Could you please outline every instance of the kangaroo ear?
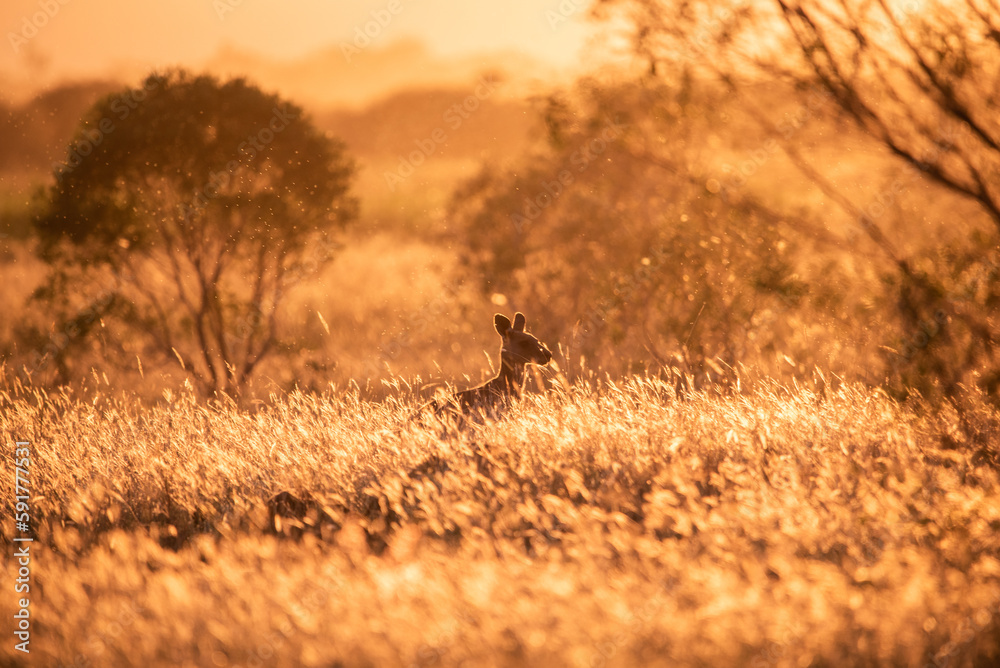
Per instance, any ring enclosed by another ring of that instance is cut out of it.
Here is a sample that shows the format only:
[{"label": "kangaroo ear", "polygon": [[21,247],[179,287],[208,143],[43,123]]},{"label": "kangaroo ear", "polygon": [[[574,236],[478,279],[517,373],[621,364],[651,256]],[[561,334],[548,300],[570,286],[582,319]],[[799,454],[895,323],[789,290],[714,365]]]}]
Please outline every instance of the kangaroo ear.
[{"label": "kangaroo ear", "polygon": [[522,313],[518,312],[515,316],[513,325],[513,329],[519,332],[523,332],[525,327],[525,317]]},{"label": "kangaroo ear", "polygon": [[507,317],[501,314],[496,314],[494,318],[495,326],[498,333],[501,337],[505,337],[510,329],[511,327],[511,322]]}]

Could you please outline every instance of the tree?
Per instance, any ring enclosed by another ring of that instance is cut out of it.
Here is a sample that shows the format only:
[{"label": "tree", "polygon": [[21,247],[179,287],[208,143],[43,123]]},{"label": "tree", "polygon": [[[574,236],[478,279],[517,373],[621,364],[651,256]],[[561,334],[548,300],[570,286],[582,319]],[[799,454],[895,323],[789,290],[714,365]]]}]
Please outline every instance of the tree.
[{"label": "tree", "polygon": [[[888,368],[929,390],[933,384],[950,396],[971,373],[988,392],[1000,390],[1000,369],[997,365],[998,324],[995,309],[1000,293],[995,287],[1000,229],[1000,135],[1000,78],[1000,7],[995,0],[778,0],[762,3],[704,0],[604,0],[597,6],[599,16],[624,11],[632,27],[632,49],[660,74],[692,73],[728,84],[734,92],[764,77],[822,89],[846,119],[906,165],[913,179],[935,184],[958,199],[972,203],[984,225],[968,219],[953,222],[966,230],[966,243],[962,247],[941,249],[938,243],[908,254],[899,248],[917,237],[921,220],[913,220],[893,235],[877,208],[858,205],[837,188],[823,166],[813,165],[792,141],[782,142],[787,154],[801,171],[852,217],[860,233],[867,236],[892,263],[885,280],[896,288],[895,306],[900,320],[900,339],[888,358]],[[763,132],[774,132],[773,122],[766,113],[758,113]],[[752,113],[756,101],[745,98]]]},{"label": "tree", "polygon": [[347,192],[354,167],[341,145],[316,129],[300,107],[238,79],[225,82],[180,71],[148,77],[140,86],[106,97],[89,111],[70,146],[65,163],[57,166],[45,213],[36,220],[41,255],[52,265],[51,277],[36,296],[48,303],[58,318],[57,331],[70,333],[53,353],[64,376],[73,350],[99,337],[107,363],[126,360],[180,365],[204,392],[240,393],[263,359],[282,351],[279,335],[280,307],[291,288],[332,260],[336,231],[356,216],[356,202]]},{"label": "tree", "polygon": [[498,292],[520,309],[547,314],[536,323],[540,337],[558,341],[572,356],[607,371],[627,371],[633,363],[651,359],[701,378],[703,372],[715,377],[741,362],[767,366],[775,360],[779,349],[807,362],[819,347],[794,345],[795,317],[775,318],[776,311],[795,311],[803,291],[798,270],[798,232],[749,197],[736,194],[724,201],[707,188],[698,138],[717,122],[720,101],[712,93],[693,101],[689,93],[656,80],[627,80],[609,84],[585,81],[575,90],[546,99],[542,113],[548,142],[506,169],[488,166],[456,192],[449,215],[465,238],[464,263],[487,295]]}]

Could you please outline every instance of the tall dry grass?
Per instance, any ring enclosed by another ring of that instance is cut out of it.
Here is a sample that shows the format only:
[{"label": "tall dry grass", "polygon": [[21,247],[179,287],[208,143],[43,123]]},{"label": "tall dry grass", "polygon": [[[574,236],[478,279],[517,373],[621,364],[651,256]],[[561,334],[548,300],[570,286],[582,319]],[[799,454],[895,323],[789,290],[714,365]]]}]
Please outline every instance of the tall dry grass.
[{"label": "tall dry grass", "polygon": [[[358,393],[290,394],[250,411],[174,393],[156,406],[101,396],[87,400],[17,386],[0,395],[2,440],[28,439],[34,449],[32,515],[37,541],[32,604],[34,665],[343,666],[516,666],[749,665],[754,666],[989,665],[1000,656],[1000,415],[973,398],[960,412],[931,412],[858,385],[807,389],[763,383],[747,394],[675,396],[672,386],[652,377],[558,383],[546,395],[532,395],[507,418],[470,434],[444,436],[406,421],[419,399],[401,380],[385,401],[365,401]],[[282,490],[293,494],[298,510],[274,521],[267,501]],[[4,476],[0,491],[6,517],[13,497],[11,476]],[[0,617],[13,615],[13,596],[0,596]],[[17,661],[10,640],[0,648],[1,662]]]}]

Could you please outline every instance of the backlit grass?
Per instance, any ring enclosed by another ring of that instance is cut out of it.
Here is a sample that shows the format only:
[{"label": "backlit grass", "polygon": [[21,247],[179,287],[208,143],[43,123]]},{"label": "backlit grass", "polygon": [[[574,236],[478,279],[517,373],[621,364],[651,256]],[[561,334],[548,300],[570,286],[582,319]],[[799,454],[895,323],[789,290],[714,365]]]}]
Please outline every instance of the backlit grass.
[{"label": "backlit grass", "polygon": [[[443,436],[407,422],[418,400],[404,387],[393,397],[374,403],[351,393],[290,394],[252,412],[174,394],[156,406],[102,397],[85,401],[17,387],[0,396],[0,428],[6,444],[25,438],[33,445],[32,519],[36,535],[32,592],[32,665],[349,666],[679,666],[989,665],[1000,656],[1000,540],[999,415],[971,398],[960,412],[927,412],[917,404],[900,405],[876,390],[852,385],[820,390],[764,385],[745,395],[698,394],[679,400],[670,386],[654,378],[634,377],[623,381],[555,386],[547,395],[531,396],[507,418],[471,434]],[[287,491],[302,505],[274,521],[268,500]],[[11,517],[12,475],[1,486],[5,517]],[[0,615],[10,618],[16,604],[10,593],[0,598]],[[4,661],[18,660],[9,638],[0,651]],[[12,470],[10,447],[4,446],[4,466]],[[2,525],[8,552],[12,526]]]}]

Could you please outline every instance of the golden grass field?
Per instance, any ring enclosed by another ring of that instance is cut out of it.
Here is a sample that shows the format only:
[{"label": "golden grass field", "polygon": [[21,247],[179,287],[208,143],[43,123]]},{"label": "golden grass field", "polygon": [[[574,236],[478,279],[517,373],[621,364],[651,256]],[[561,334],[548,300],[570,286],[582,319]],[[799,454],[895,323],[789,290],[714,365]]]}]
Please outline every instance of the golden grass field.
[{"label": "golden grass field", "polygon": [[[562,44],[562,22],[589,16],[596,31],[570,70],[485,41],[466,57],[429,33],[394,42],[418,24],[475,38],[468,3],[417,3],[390,26],[405,2],[378,0],[348,41],[293,60],[227,47],[195,73],[188,58],[93,70],[93,38],[72,79],[58,80],[52,53],[36,43],[0,105],[0,489],[4,630],[0,667],[530,667],[993,668],[1000,665],[1000,92],[999,0],[551,1],[527,18],[550,29],[530,46]],[[501,419],[458,428],[418,414],[427,401],[529,360],[491,320],[495,311],[523,313],[555,358],[530,372],[525,396]],[[266,26],[308,48],[291,15],[318,26],[318,14],[301,8]],[[67,1],[35,0],[21,34]],[[244,3],[224,34],[247,33],[256,3]],[[491,19],[489,35],[510,30]]]},{"label": "golden grass field", "polygon": [[[875,388],[835,383],[788,387],[764,381],[732,394],[710,391],[678,398],[672,385],[653,377],[567,381],[555,372],[545,394],[532,394],[506,418],[470,434],[445,436],[407,421],[420,399],[400,380],[380,402],[332,389],[321,395],[287,394],[251,411],[175,393],[156,405],[98,395],[85,400],[14,385],[0,395],[3,443],[30,440],[33,489],[32,656],[22,664],[9,639],[0,646],[0,664],[72,666],[989,666],[1000,658],[1000,414],[974,397],[956,411],[932,411],[919,402],[897,403]],[[274,522],[267,502],[285,490],[302,505]],[[6,517],[13,494],[11,475],[0,486]],[[0,615],[10,619],[16,602],[0,596]],[[5,581],[12,581],[17,566],[4,558]],[[12,452],[4,450],[4,469],[12,470]]]}]

